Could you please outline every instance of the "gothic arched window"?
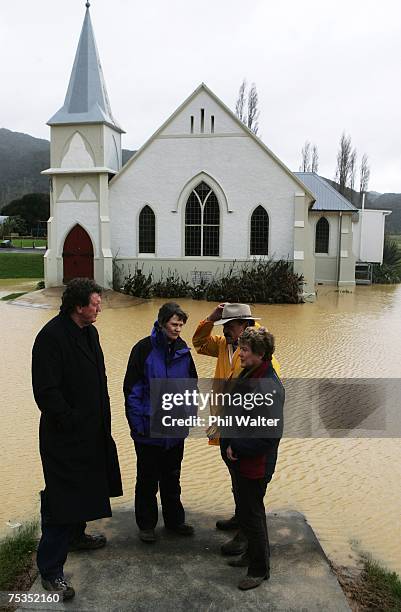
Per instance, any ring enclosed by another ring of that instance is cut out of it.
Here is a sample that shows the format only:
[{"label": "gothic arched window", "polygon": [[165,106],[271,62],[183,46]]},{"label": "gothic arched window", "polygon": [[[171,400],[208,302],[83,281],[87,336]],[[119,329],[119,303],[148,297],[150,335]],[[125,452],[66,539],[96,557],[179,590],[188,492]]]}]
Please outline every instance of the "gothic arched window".
[{"label": "gothic arched window", "polygon": [[250,256],[264,255],[268,255],[269,239],[269,217],[267,211],[260,204],[252,213],[251,221],[250,242]]},{"label": "gothic arched window", "polygon": [[315,253],[324,253],[328,254],[329,250],[329,222],[325,217],[321,217],[316,225],[315,240]]},{"label": "gothic arched window", "polygon": [[139,253],[155,253],[155,216],[153,210],[146,204],[142,209],[139,216]]},{"label": "gothic arched window", "polygon": [[206,183],[202,181],[192,191],[187,201],[185,211],[185,256],[219,256],[219,248],[220,210],[218,200],[214,192]]}]

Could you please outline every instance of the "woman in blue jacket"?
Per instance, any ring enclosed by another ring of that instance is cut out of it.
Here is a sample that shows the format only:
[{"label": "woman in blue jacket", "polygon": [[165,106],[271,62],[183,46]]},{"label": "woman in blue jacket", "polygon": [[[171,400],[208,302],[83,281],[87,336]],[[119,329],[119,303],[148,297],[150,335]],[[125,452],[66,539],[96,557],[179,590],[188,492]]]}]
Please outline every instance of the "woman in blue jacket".
[{"label": "woman in blue jacket", "polygon": [[150,379],[197,379],[197,373],[189,348],[180,336],[182,329],[188,318],[177,303],[169,302],[161,307],[151,335],[139,341],[132,349],[124,381],[124,389],[126,413],[135,447],[137,458],[137,478],[135,492],[135,515],[141,541],[154,542],[156,538],[154,530],[158,519],[157,493],[159,489],[165,527],[181,535],[192,535],[194,531],[192,526],[185,523],[185,513],[181,500],[180,473],[184,450],[184,438],[151,437],[151,404]]}]

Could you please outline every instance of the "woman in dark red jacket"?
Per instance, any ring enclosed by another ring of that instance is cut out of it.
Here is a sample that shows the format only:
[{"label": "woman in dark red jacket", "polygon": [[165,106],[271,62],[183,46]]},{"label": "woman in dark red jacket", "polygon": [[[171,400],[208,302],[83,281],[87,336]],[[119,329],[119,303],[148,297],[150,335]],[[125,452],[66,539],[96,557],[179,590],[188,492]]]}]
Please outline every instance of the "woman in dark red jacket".
[{"label": "woman in dark red jacket", "polygon": [[[238,494],[239,516],[240,528],[248,539],[248,551],[238,559],[228,562],[235,567],[248,567],[247,575],[237,586],[242,590],[255,588],[270,577],[269,559],[270,555],[264,500],[267,485],[274,472],[283,424],[282,419],[282,411],[285,395],[283,386],[271,363],[274,348],[274,338],[264,327],[258,328],[250,327],[244,331],[239,341],[241,365],[244,368],[231,391],[231,396],[236,393],[255,399],[253,406],[243,404],[240,414],[234,416],[234,428],[223,442],[228,460],[234,468]],[[263,379],[258,382],[250,379]],[[256,402],[256,393],[260,395]]]}]

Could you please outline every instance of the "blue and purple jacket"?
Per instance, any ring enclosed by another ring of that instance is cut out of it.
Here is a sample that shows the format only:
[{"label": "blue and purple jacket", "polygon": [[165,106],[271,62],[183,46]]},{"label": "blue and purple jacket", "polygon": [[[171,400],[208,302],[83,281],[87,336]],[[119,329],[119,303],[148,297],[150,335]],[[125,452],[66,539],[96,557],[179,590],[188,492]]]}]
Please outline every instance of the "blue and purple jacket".
[{"label": "blue and purple jacket", "polygon": [[150,436],[151,402],[150,397],[150,379],[197,379],[197,374],[194,362],[189,347],[180,337],[172,343],[168,343],[166,336],[156,320],[151,335],[141,340],[132,348],[124,381],[124,388],[126,416],[130,426],[131,436],[136,442],[171,448],[180,442],[182,438],[158,438]]}]

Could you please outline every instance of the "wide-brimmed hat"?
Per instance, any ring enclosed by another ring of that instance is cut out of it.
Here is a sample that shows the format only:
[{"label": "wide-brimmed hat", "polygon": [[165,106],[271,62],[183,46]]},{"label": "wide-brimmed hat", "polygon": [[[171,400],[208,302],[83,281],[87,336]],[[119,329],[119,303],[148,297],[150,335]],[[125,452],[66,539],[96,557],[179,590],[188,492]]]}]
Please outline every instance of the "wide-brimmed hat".
[{"label": "wide-brimmed hat", "polygon": [[260,317],[256,317],[252,315],[251,311],[250,306],[246,304],[234,303],[225,303],[222,313],[222,318],[214,322],[214,325],[219,325],[224,324],[232,320],[238,319],[243,320],[260,320]]}]

